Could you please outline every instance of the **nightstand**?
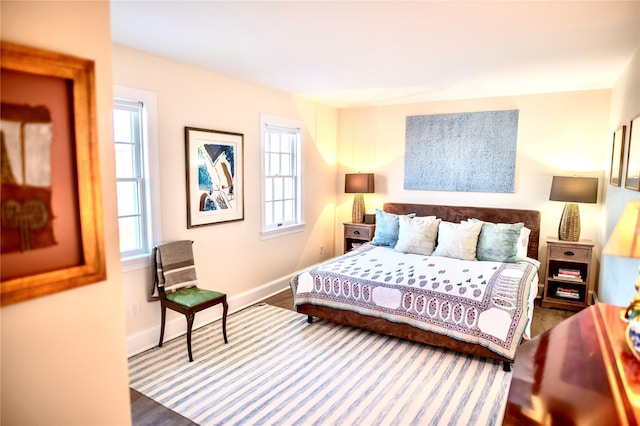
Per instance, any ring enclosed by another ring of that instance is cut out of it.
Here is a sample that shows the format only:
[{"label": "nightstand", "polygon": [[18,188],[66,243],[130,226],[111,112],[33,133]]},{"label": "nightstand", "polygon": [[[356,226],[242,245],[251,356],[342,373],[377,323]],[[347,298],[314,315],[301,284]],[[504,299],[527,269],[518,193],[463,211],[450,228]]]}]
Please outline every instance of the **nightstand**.
[{"label": "nightstand", "polygon": [[375,224],[366,224],[344,223],[344,252],[346,253],[352,250],[357,246],[370,241],[373,239],[375,231]]},{"label": "nightstand", "polygon": [[593,279],[594,273],[592,263],[593,242],[589,240],[581,240],[576,242],[562,241],[556,238],[548,238],[547,246],[546,273],[541,307],[552,307],[579,311],[591,304],[593,299]]}]

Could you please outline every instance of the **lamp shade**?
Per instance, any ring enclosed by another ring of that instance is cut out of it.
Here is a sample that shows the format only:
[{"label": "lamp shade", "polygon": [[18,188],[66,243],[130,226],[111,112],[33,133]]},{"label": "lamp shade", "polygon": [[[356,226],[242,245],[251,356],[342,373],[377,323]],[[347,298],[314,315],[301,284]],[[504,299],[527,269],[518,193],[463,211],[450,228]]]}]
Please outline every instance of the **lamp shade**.
[{"label": "lamp shade", "polygon": [[374,179],[374,175],[371,173],[361,173],[356,174],[345,174],[345,193],[358,193],[362,194],[367,193],[375,193]]},{"label": "lamp shade", "polygon": [[636,200],[628,203],[605,246],[603,254],[614,256],[634,258],[640,258],[640,200]]},{"label": "lamp shade", "polygon": [[549,200],[556,201],[560,201],[572,203],[597,203],[598,178],[580,177],[553,176]]}]

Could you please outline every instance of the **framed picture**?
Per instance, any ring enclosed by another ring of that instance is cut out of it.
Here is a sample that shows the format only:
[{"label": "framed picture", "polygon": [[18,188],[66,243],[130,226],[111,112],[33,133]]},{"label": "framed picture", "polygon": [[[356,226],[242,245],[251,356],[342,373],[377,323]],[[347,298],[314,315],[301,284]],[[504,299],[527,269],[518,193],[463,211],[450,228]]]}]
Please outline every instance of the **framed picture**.
[{"label": "framed picture", "polygon": [[1,239],[1,270],[0,299],[3,306],[106,279],[100,179],[99,174],[93,61],[2,41],[0,72],[0,131],[2,138]]},{"label": "framed picture", "polygon": [[189,127],[185,127],[187,199],[187,228],[240,220],[244,220],[244,214],[243,147],[243,134]]},{"label": "framed picture", "polygon": [[625,184],[625,188],[640,192],[640,114],[631,120],[629,128],[629,134],[626,173]]},{"label": "framed picture", "polygon": [[610,184],[616,186],[621,186],[622,178],[623,160],[623,156],[625,145],[625,138],[626,126],[622,125],[613,133],[613,141],[611,167]]}]

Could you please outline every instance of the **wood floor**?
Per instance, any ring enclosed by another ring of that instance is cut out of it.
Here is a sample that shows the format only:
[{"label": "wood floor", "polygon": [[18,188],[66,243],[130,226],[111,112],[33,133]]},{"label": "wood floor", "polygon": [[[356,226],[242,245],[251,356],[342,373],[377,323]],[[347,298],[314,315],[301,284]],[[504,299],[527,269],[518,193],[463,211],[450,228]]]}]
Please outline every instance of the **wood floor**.
[{"label": "wood floor", "polygon": [[[192,426],[197,424],[130,388],[132,419],[133,426],[152,426],[160,425],[183,426]],[[543,308],[539,306],[539,301],[537,301],[534,312],[531,328],[532,337],[542,333],[573,314],[572,312],[554,309]],[[262,301],[271,305],[293,310],[293,297],[289,290],[284,291]]]}]

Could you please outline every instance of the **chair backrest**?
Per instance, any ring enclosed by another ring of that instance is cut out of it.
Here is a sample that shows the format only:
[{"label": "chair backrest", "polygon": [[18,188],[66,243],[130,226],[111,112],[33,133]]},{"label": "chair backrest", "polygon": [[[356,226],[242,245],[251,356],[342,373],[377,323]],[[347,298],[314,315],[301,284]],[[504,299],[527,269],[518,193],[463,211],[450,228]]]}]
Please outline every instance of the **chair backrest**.
[{"label": "chair backrest", "polygon": [[160,244],[154,247],[155,263],[156,263],[155,282],[159,292],[163,297],[165,292],[171,292],[182,288],[197,286],[197,279],[192,249],[192,241],[188,240],[180,240]]}]

